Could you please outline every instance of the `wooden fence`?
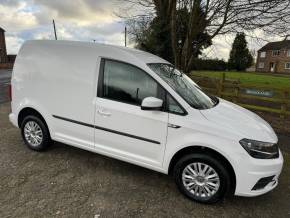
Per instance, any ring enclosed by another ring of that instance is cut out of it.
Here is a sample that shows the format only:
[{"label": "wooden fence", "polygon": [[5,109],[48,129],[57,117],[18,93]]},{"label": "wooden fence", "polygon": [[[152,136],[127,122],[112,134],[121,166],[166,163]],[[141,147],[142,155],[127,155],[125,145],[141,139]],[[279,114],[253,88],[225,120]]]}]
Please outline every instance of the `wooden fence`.
[{"label": "wooden fence", "polygon": [[[263,86],[252,85],[246,84],[242,84],[237,80],[230,80],[226,78],[225,73],[219,78],[213,78],[191,75],[191,78],[202,87],[205,92],[218,96],[231,101],[241,106],[251,110],[258,111],[267,112],[276,115],[280,120],[278,125],[275,125],[275,128],[281,129],[290,128],[288,125],[288,127],[283,124],[286,119],[290,119],[290,84],[288,88],[271,88]],[[249,93],[249,91],[253,90],[258,94]],[[267,93],[268,95],[263,95],[263,93]]]}]

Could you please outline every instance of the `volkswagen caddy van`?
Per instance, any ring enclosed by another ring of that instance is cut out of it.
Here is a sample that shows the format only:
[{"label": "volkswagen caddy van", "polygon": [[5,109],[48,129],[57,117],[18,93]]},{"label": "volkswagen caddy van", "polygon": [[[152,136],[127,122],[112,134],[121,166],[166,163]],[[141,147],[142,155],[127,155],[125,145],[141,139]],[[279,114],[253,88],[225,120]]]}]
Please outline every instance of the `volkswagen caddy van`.
[{"label": "volkswagen caddy van", "polygon": [[189,77],[178,70],[169,62],[149,53],[129,48],[92,43],[63,41],[27,41],[20,50],[14,66],[11,83],[12,111],[9,117],[15,127],[20,128],[22,137],[27,147],[38,152],[47,148],[53,140],[134,164],[173,176],[178,188],[184,195],[192,200],[203,203],[213,203],[224,198],[226,194],[242,196],[257,196],[273,190],[277,186],[284,159],[278,147],[278,139],[270,125],[254,113],[223,99],[205,94]]}]

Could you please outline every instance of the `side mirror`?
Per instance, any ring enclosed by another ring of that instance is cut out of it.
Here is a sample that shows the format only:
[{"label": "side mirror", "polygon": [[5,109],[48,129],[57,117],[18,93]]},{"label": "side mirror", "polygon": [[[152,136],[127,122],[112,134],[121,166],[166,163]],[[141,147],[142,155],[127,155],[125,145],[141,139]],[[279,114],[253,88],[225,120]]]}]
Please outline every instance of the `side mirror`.
[{"label": "side mirror", "polygon": [[161,109],[163,104],[163,100],[153,97],[148,97],[144,98],[141,105],[141,109],[144,110],[159,110]]}]

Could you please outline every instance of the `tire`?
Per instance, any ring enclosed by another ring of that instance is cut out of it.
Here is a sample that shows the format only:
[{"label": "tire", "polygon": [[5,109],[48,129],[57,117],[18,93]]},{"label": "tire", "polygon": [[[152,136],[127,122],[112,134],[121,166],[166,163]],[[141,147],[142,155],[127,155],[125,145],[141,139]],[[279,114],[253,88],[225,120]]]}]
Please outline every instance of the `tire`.
[{"label": "tire", "polygon": [[[225,195],[230,189],[231,183],[230,177],[228,172],[221,162],[216,158],[212,156],[205,154],[200,154],[190,154],[182,157],[176,164],[173,171],[174,175],[175,182],[180,192],[190,199],[197,202],[202,203],[208,204],[215,203],[223,199]],[[206,172],[202,173],[203,169]],[[205,170],[206,166],[209,167]],[[188,188],[185,186],[188,185]],[[193,171],[189,170],[192,169]],[[217,176],[214,175],[217,174]]]},{"label": "tire", "polygon": [[25,117],[22,122],[21,125],[21,134],[24,141],[28,148],[35,151],[42,151],[48,148],[51,142],[49,131],[45,123],[39,118],[35,116],[31,115]]}]

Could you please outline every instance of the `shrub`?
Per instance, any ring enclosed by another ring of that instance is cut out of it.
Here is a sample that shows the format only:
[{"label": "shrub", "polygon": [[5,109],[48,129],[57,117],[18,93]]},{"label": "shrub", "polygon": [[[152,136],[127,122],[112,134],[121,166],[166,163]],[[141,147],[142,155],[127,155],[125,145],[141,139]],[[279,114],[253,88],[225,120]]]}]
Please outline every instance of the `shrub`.
[{"label": "shrub", "polygon": [[227,62],[223,61],[225,60],[213,59],[195,59],[193,62],[192,66],[192,70],[199,70],[216,71],[223,71],[227,70]]}]

